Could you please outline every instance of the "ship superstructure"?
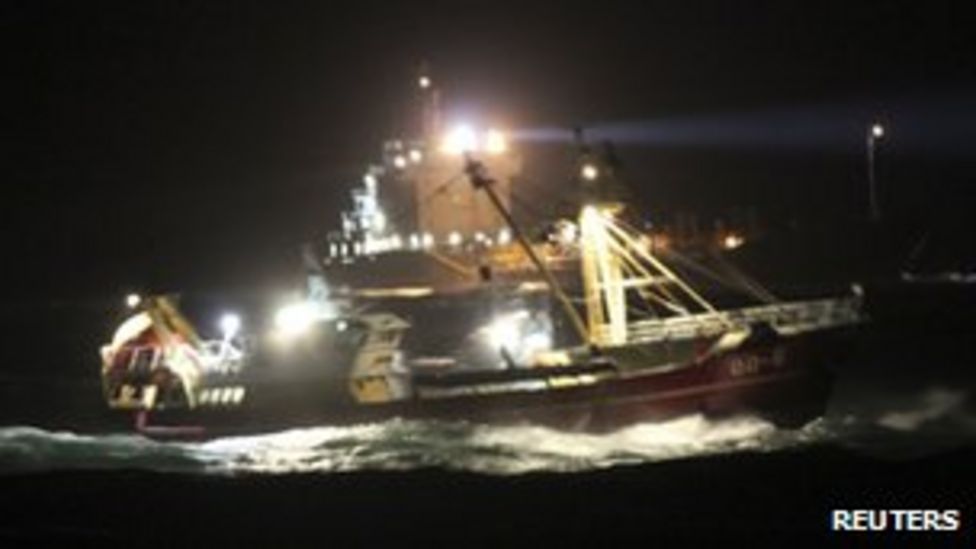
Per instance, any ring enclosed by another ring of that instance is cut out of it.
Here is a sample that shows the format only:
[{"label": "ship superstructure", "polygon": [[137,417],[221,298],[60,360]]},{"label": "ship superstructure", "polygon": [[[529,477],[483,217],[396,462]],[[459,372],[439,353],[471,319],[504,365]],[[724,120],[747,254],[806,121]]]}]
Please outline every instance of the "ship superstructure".
[{"label": "ship superstructure", "polygon": [[[520,265],[505,254],[513,251],[511,230],[486,197],[463,182],[463,152],[477,152],[496,176],[496,193],[506,208],[511,208],[512,188],[522,169],[522,159],[501,129],[461,124],[444,129],[441,122],[440,92],[426,71],[417,80],[422,116],[419,136],[391,139],[384,143],[380,160],[367,167],[360,182],[351,190],[352,208],[342,214],[341,230],[332,231],[319,249],[323,262],[342,283],[343,269],[337,267],[373,261],[385,254],[414,256],[419,262],[432,261],[448,271],[449,284],[434,276],[429,281],[437,291],[452,286],[461,287],[486,275],[483,268],[489,263],[499,270]],[[388,281],[377,283],[377,287],[363,289],[377,291],[398,286],[391,275]]]}]

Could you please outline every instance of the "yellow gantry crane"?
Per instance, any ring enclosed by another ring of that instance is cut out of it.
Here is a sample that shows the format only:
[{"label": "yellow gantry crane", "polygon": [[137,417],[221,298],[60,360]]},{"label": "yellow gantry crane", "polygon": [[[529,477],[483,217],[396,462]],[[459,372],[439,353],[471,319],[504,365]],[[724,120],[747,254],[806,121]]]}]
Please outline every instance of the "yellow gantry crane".
[{"label": "yellow gantry crane", "polygon": [[624,209],[620,203],[605,203],[597,205],[584,205],[579,216],[581,258],[584,293],[587,312],[589,343],[601,347],[621,346],[629,343],[628,330],[629,325],[627,291],[633,290],[650,305],[656,305],[675,315],[689,316],[693,313],[680,300],[681,295],[697,304],[704,313],[717,313],[716,309],[650,252],[647,242],[636,233],[625,228],[614,217]]}]

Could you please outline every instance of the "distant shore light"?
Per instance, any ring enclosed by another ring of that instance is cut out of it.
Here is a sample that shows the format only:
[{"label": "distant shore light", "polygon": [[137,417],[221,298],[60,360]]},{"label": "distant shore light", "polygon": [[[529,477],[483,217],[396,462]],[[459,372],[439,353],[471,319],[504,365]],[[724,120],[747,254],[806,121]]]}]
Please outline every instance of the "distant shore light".
[{"label": "distant shore light", "polygon": [[730,233],[724,237],[722,243],[724,248],[728,250],[732,250],[741,247],[745,243],[745,239],[740,235],[734,233]]}]

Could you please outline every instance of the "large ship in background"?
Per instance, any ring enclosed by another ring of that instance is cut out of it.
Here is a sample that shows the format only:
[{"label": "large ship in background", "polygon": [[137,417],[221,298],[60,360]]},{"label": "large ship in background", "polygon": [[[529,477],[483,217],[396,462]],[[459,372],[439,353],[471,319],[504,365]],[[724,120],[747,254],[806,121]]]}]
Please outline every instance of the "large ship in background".
[{"label": "large ship in background", "polygon": [[[852,328],[861,321],[860,295],[783,302],[728,263],[721,270],[696,264],[644,231],[629,203],[612,156],[588,144],[577,131],[575,177],[564,189],[578,204],[576,215],[535,224],[528,232],[513,218],[523,160],[502,129],[442,126],[439,92],[427,73],[417,80],[422,103],[421,129],[415,137],[385,142],[380,161],[368,167],[337,230],[303,250],[308,282],[304,297],[284,305],[266,320],[228,316],[221,321],[223,337],[206,341],[170,297],[131,297],[132,312],[102,351],[102,378],[106,402],[112,413],[149,435],[211,436],[231,432],[258,432],[294,426],[355,423],[399,417],[510,423],[528,422],[568,429],[607,430],[638,422],[701,412],[712,416],[752,411],[793,427],[823,414],[830,389],[831,371]],[[687,276],[703,272],[710,283],[698,285]]]}]

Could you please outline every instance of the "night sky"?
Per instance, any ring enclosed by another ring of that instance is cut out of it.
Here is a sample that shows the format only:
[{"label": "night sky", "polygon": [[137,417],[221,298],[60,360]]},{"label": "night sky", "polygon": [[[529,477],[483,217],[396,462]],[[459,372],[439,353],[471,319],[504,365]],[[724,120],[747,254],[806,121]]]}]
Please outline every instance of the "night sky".
[{"label": "night sky", "polygon": [[[17,300],[32,291],[47,296],[103,296],[138,287],[164,289],[280,283],[296,267],[298,244],[336,227],[347,189],[377,155],[383,139],[401,130],[407,119],[417,63],[428,59],[445,94],[448,119],[469,117],[517,128],[560,127],[810,109],[812,119],[846,116],[856,130],[869,122],[864,113],[881,112],[895,128],[879,170],[906,211],[951,203],[972,211],[972,150],[958,145],[976,142],[959,121],[973,120],[975,20],[962,14],[962,3],[914,2],[815,2],[800,8],[793,3],[593,2],[579,3],[427,2],[242,2],[210,2],[7,2],[0,10],[3,69],[3,234],[4,296]],[[651,210],[757,205],[764,213],[818,217],[862,207],[863,135],[855,131],[832,147],[665,144],[620,148],[629,179]],[[524,144],[527,161],[564,158],[558,145]],[[558,187],[559,168],[536,168],[527,175]],[[906,119],[931,123],[898,126],[899,112]],[[914,196],[942,197],[918,204]]]}]

